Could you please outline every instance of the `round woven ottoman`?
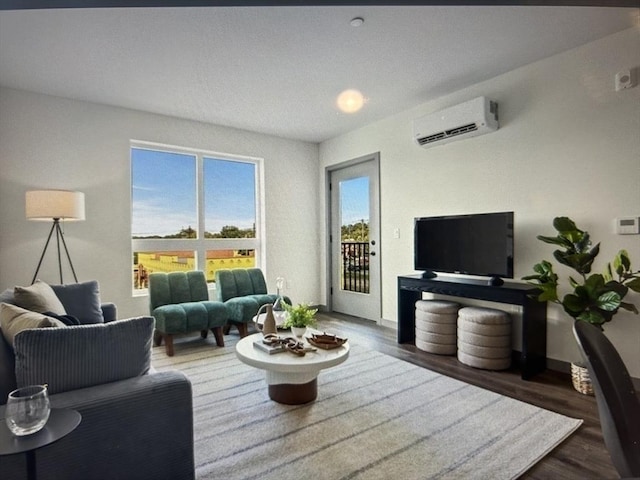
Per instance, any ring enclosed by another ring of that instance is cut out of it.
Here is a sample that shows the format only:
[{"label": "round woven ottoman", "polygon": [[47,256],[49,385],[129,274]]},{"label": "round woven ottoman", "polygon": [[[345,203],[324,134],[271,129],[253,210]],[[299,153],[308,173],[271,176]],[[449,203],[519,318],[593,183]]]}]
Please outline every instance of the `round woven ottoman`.
[{"label": "round woven ottoman", "polygon": [[490,370],[501,370],[509,368],[511,364],[512,347],[511,338],[511,317],[505,312],[494,309],[479,307],[466,307],[460,309],[458,313],[457,344],[458,348],[457,353],[458,360],[462,363],[472,367]]},{"label": "round woven ottoman", "polygon": [[460,305],[454,302],[438,300],[418,300],[415,305],[415,344],[418,349],[432,353],[444,355],[455,355],[457,347],[456,338],[458,312]]}]

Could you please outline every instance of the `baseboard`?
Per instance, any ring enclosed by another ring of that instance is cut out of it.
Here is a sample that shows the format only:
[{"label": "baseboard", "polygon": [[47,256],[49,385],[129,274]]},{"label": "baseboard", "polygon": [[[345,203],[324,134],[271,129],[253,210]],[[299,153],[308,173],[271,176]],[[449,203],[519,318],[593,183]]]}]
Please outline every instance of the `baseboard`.
[{"label": "baseboard", "polygon": [[397,322],[384,319],[381,319],[379,323],[379,325],[396,330],[397,330]]},{"label": "baseboard", "polygon": [[547,367],[548,369],[563,373],[570,374],[571,370],[570,363],[561,360],[551,359],[547,358]]},{"label": "baseboard", "polygon": [[[570,362],[563,361],[554,359],[547,359],[547,368],[551,370],[560,372],[562,373],[571,374],[571,366]],[[640,391],[640,378],[631,377],[632,382],[636,391]]]}]

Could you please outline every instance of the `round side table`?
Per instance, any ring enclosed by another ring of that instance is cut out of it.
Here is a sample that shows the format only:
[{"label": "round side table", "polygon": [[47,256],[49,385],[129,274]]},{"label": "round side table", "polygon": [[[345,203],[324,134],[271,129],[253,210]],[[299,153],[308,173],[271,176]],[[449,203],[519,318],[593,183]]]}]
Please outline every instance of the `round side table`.
[{"label": "round side table", "polygon": [[36,461],[35,453],[37,449],[55,442],[72,432],[81,423],[81,414],[75,410],[69,409],[51,409],[49,418],[43,429],[30,435],[20,437],[13,435],[6,424],[4,417],[4,406],[0,411],[0,456],[25,453],[27,461],[27,476],[29,480],[37,480]]}]

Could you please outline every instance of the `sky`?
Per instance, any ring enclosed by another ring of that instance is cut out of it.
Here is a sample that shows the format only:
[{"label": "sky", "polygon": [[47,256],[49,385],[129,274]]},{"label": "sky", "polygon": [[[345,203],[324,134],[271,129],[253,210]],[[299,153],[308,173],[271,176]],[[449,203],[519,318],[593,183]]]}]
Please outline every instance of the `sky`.
[{"label": "sky", "polygon": [[[182,229],[190,226],[195,229],[197,225],[196,194],[196,155],[164,152],[132,148],[132,236],[164,235],[177,233]],[[205,156],[203,173],[205,189],[204,203],[205,207],[205,231],[216,232],[226,225],[232,225],[242,228],[252,228],[255,222],[255,165],[251,163],[217,159]]]},{"label": "sky", "polygon": [[368,224],[369,218],[369,181],[368,177],[358,177],[340,182],[341,219],[342,226],[357,223],[363,220]]},{"label": "sky", "polygon": [[[197,228],[196,191],[196,155],[138,148],[132,148],[132,236],[170,235],[188,227]],[[233,225],[242,229],[252,228],[256,220],[255,193],[255,164],[251,163],[205,157],[203,170],[205,195],[205,231],[218,232],[224,225]],[[347,225],[369,220],[369,209],[368,202],[369,182],[367,177],[359,177],[340,182],[341,212],[342,224]]]}]

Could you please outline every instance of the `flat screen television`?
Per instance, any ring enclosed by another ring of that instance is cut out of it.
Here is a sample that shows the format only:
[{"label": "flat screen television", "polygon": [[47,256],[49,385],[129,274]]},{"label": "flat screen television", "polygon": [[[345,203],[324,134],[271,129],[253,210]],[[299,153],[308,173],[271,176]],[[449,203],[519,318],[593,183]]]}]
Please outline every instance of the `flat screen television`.
[{"label": "flat screen television", "polygon": [[436,276],[437,272],[454,273],[491,277],[489,283],[493,285],[502,285],[502,278],[513,278],[514,232],[513,212],[490,213],[414,218],[414,270],[424,271],[424,278]]}]

